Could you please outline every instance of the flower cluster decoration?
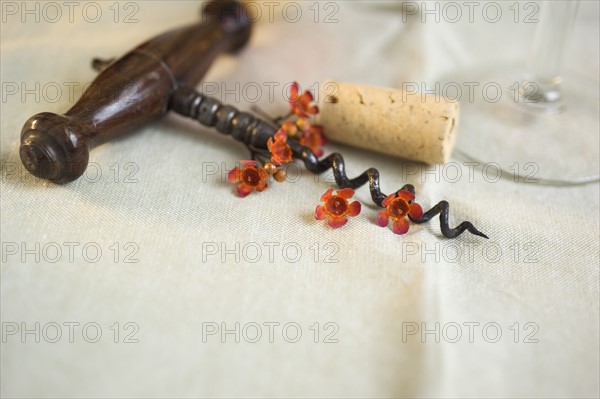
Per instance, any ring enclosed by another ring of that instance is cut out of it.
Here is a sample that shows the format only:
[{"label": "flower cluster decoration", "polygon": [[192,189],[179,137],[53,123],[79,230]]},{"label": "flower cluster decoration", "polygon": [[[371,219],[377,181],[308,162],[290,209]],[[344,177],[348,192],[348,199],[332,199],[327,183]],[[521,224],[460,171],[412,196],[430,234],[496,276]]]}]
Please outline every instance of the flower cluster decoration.
[{"label": "flower cluster decoration", "polygon": [[268,188],[271,175],[276,182],[285,182],[287,175],[284,168],[285,164],[292,162],[292,151],[288,143],[288,139],[297,140],[300,144],[309,148],[318,156],[323,155],[323,147],[326,142],[322,126],[311,123],[310,118],[318,114],[319,108],[313,103],[314,99],[312,93],[308,90],[301,94],[298,82],[293,82],[290,90],[289,103],[290,109],[288,114],[284,117],[275,119],[280,127],[272,138],[268,139],[267,146],[268,154],[253,153],[255,160],[240,160],[240,165],[231,170],[228,175],[228,180],[236,186],[237,192],[240,197],[245,197],[254,191],[261,192]]},{"label": "flower cluster decoration", "polygon": [[[300,144],[309,148],[320,158],[323,154],[323,147],[326,143],[323,127],[311,122],[311,118],[318,114],[319,110],[310,91],[304,91],[301,95],[298,83],[293,81],[290,91],[289,102],[290,109],[287,116],[275,119],[279,128],[274,136],[267,141],[267,153],[258,153],[253,151],[253,160],[241,160],[228,174],[228,180],[235,185],[238,196],[244,198],[254,191],[261,192],[268,188],[271,178],[278,182],[284,182],[287,176],[284,168],[285,164],[293,161],[293,156],[288,140],[297,140]],[[336,190],[330,188],[320,197],[320,204],[316,207],[314,215],[316,220],[326,220],[328,226],[335,229],[346,225],[350,217],[357,217],[361,212],[362,207],[359,201],[348,201],[356,194],[353,188],[347,187]],[[401,190],[386,197],[382,203],[384,209],[379,212],[376,221],[379,226],[386,227],[392,220],[392,231],[397,234],[406,234],[409,229],[409,219],[416,222],[424,215],[421,206],[414,201],[415,197],[411,191]]]}]

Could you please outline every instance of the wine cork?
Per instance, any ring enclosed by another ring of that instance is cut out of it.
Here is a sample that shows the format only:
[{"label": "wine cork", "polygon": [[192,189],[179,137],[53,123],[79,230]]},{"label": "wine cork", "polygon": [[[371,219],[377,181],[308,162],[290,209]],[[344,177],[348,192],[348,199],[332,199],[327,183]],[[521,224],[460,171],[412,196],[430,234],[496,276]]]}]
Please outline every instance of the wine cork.
[{"label": "wine cork", "polygon": [[397,89],[376,87],[329,80],[323,84],[318,103],[320,110],[317,122],[323,126],[326,137],[332,141],[399,157],[410,160],[420,161],[431,164],[447,162],[454,146],[459,115],[459,102],[450,102],[435,94],[426,94],[402,91]]}]

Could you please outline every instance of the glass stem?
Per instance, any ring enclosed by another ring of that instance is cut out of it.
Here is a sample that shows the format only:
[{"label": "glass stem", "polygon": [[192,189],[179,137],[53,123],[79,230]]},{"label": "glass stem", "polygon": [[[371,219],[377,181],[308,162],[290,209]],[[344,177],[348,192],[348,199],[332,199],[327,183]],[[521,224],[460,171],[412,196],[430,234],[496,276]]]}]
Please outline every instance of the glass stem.
[{"label": "glass stem", "polygon": [[550,110],[555,110],[562,107],[562,97],[560,89],[561,77],[561,69],[565,45],[573,27],[579,4],[579,0],[573,1],[563,0],[559,1],[548,1],[540,2],[540,13],[528,61],[528,71],[521,89],[521,94],[524,98],[524,103]]}]

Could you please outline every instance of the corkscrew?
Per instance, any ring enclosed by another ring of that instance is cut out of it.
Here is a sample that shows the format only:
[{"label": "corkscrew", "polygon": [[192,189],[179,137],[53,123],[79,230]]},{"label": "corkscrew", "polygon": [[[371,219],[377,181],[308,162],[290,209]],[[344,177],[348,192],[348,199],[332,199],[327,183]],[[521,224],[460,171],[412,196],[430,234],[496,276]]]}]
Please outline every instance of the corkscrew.
[{"label": "corkscrew", "polygon": [[[92,66],[101,72],[75,105],[63,115],[41,113],[33,116],[25,124],[21,133],[20,157],[27,170],[35,176],[58,183],[65,183],[75,180],[83,174],[88,164],[90,151],[95,147],[125,133],[133,131],[163,116],[171,110],[188,117],[244,143],[253,152],[266,150],[269,139],[275,135],[277,127],[273,122],[264,120],[197,92],[193,89],[204,75],[215,58],[221,53],[238,51],[247,43],[251,34],[251,23],[239,3],[229,0],[209,2],[203,11],[203,22],[164,33],[142,44],[117,60],[94,60]],[[332,169],[337,185],[341,188],[358,188],[368,183],[373,202],[381,207],[386,195],[381,192],[378,171],[373,167],[351,180],[346,174],[344,158],[338,152],[319,159],[312,150],[291,139],[290,145],[294,158],[301,160],[309,171],[317,174]],[[413,222],[423,224],[439,214],[442,234],[448,238],[454,238],[466,231],[487,238],[469,222],[463,222],[453,229],[449,225],[449,204],[442,201]],[[414,191],[414,187],[408,183],[400,190]]]},{"label": "corkscrew", "polygon": [[[184,116],[194,119],[204,126],[213,127],[220,133],[230,135],[235,139],[245,144],[250,150],[252,154],[266,150],[268,140],[274,136],[279,128],[271,122],[263,120],[249,113],[239,111],[233,106],[223,104],[216,99],[204,95],[189,87],[182,87],[174,94],[171,106],[172,110]],[[346,175],[344,157],[339,153],[333,153],[320,160],[310,148],[300,145],[298,141],[290,140],[289,144],[294,158],[302,161],[310,172],[319,174],[332,169],[336,184],[341,188],[348,188],[356,189],[368,183],[372,201],[377,205],[383,208],[383,200],[388,196],[380,190],[379,171],[375,168],[370,168],[357,177],[351,179]],[[488,238],[485,234],[476,229],[472,223],[465,221],[454,228],[449,227],[449,202],[443,200],[426,212],[417,220],[409,217],[413,222],[419,224],[427,222],[437,215],[440,214],[440,227],[443,235],[447,238],[456,238],[466,230],[477,236]],[[415,190],[413,185],[407,184],[396,192],[407,190],[414,194]]]}]

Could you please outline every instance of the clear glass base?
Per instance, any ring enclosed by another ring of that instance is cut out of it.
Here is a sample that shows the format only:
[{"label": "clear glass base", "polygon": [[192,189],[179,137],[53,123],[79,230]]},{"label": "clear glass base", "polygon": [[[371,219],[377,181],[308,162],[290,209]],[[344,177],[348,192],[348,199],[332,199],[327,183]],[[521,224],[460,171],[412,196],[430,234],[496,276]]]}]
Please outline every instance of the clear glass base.
[{"label": "clear glass base", "polygon": [[452,87],[462,87],[462,92],[460,96],[461,112],[455,152],[458,156],[484,163],[497,163],[512,179],[517,174],[527,181],[538,181],[543,184],[568,185],[598,181],[600,172],[600,116],[599,83],[568,74],[562,78],[559,91],[544,90],[537,84],[528,84],[518,78],[524,76],[522,70],[505,69],[501,74],[490,74],[487,68],[487,73],[472,71],[442,83],[442,87],[451,88],[442,93],[451,98]]}]

